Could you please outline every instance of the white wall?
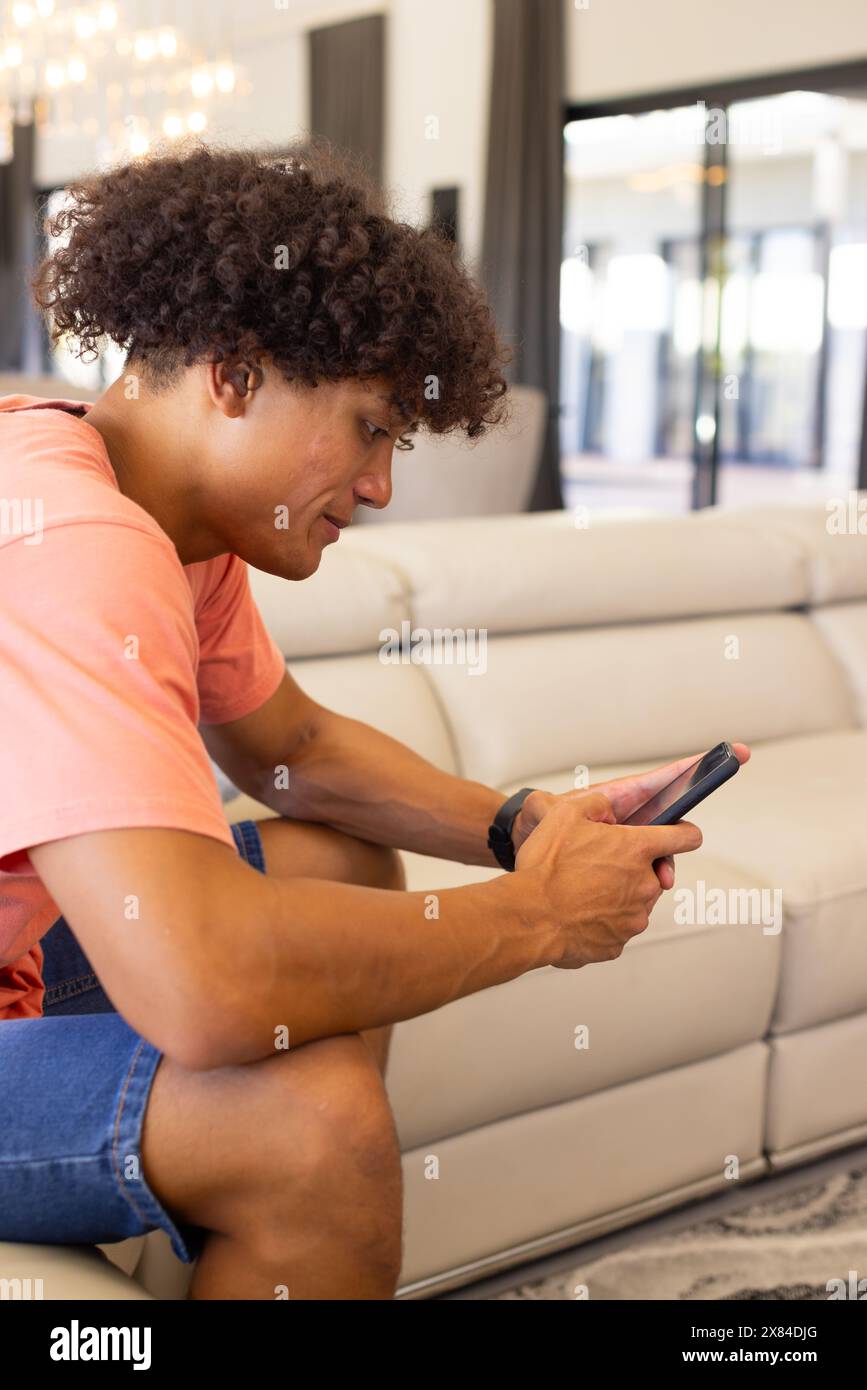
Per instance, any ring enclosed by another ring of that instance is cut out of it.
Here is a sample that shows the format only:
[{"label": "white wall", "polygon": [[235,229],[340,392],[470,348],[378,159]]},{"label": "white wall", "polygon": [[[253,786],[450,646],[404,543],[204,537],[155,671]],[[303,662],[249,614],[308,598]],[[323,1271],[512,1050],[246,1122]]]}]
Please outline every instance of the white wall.
[{"label": "white wall", "polygon": [[[427,222],[429,190],[434,187],[458,185],[461,189],[460,213],[462,246],[471,263],[479,257],[481,246],[492,39],[491,8],[487,0],[391,0],[389,7],[389,71],[386,178],[397,194],[397,213],[408,220]],[[431,129],[439,131],[434,139],[426,138]],[[427,118],[435,117],[436,127]]]},{"label": "white wall", "polygon": [[[307,29],[374,11],[388,15],[386,179],[395,192],[395,210],[400,217],[427,222],[432,187],[458,185],[461,189],[461,242],[470,261],[477,259],[481,244],[491,45],[491,9],[488,0],[341,0],[299,2],[272,13],[250,32],[241,24],[234,32],[232,55],[253,87],[250,96],[237,94],[221,106],[214,104],[207,136],[225,141],[263,145],[280,144],[303,134],[308,118]],[[47,135],[38,144],[37,180],[41,187],[65,183],[100,164],[100,137],[79,132],[69,136]],[[74,111],[79,126],[87,114],[104,122],[103,98],[95,94]],[[125,99],[123,113],[144,107]]]},{"label": "white wall", "polygon": [[573,101],[589,101],[685,86],[710,78],[727,78],[867,58],[867,3],[863,0],[713,0],[562,0],[567,9],[567,96]]}]

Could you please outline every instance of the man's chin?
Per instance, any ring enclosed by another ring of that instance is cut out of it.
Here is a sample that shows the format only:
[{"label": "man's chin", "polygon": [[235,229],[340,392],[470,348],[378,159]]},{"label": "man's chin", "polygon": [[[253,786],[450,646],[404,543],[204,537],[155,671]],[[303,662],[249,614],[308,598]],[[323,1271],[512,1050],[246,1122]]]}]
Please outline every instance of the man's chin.
[{"label": "man's chin", "polygon": [[304,556],[296,558],[290,563],[285,565],[278,571],[284,578],[295,581],[300,581],[311,577],[319,568],[322,556],[321,552],[317,553],[309,551]]},{"label": "man's chin", "polygon": [[294,553],[290,556],[285,555],[256,558],[252,557],[244,557],[250,565],[265,572],[287,580],[298,581],[308,578],[318,570],[322,556],[322,550],[315,546],[309,546],[306,550],[300,553]]},{"label": "man's chin", "polygon": [[306,565],[299,564],[293,573],[292,578],[299,580],[305,579],[313,575],[319,569],[322,558],[322,550],[312,546],[305,557]]}]

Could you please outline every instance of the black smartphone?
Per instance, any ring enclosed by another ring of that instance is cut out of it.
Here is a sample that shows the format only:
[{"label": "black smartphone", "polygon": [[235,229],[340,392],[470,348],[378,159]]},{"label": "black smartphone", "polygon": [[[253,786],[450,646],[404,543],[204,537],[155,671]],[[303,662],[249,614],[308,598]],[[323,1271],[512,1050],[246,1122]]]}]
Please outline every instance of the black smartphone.
[{"label": "black smartphone", "polygon": [[712,792],[735,774],[740,764],[729,742],[721,742],[690,766],[625,819],[621,824],[639,826],[673,824],[681,819]]}]

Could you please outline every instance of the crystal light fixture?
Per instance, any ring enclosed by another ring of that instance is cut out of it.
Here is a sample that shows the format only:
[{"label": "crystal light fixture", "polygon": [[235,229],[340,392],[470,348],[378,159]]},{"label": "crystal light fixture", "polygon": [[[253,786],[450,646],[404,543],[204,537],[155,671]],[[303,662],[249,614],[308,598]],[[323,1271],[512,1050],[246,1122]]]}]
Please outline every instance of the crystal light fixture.
[{"label": "crystal light fixture", "polygon": [[202,45],[202,33],[164,22],[165,9],[157,0],[141,0],[127,6],[107,0],[0,0],[0,161],[9,157],[12,119],[29,120],[35,110],[38,127],[49,136],[61,133],[85,137],[94,142],[94,162],[146,154],[158,136],[175,140],[186,133],[201,134],[214,123],[226,98],[249,95],[250,84],[219,37],[209,53]]}]

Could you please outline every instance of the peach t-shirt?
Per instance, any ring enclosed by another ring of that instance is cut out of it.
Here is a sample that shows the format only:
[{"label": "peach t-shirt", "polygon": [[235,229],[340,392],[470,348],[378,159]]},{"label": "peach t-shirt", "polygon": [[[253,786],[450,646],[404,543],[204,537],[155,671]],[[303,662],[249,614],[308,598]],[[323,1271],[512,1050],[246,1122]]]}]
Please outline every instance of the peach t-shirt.
[{"label": "peach t-shirt", "polygon": [[96,830],[130,827],[178,828],[206,834],[233,846],[211,764],[196,725],[231,721],[254,711],[276,691],[286,669],[283,656],[267,630],[250,594],[246,566],[235,554],[183,566],[170,538],[144,509],[121,493],[101,436],[86,420],[86,403],[12,395],[0,398],[0,1019],[40,1017],[44,992],[40,939],[61,913],[39,880],[27,855],[28,846]]}]

